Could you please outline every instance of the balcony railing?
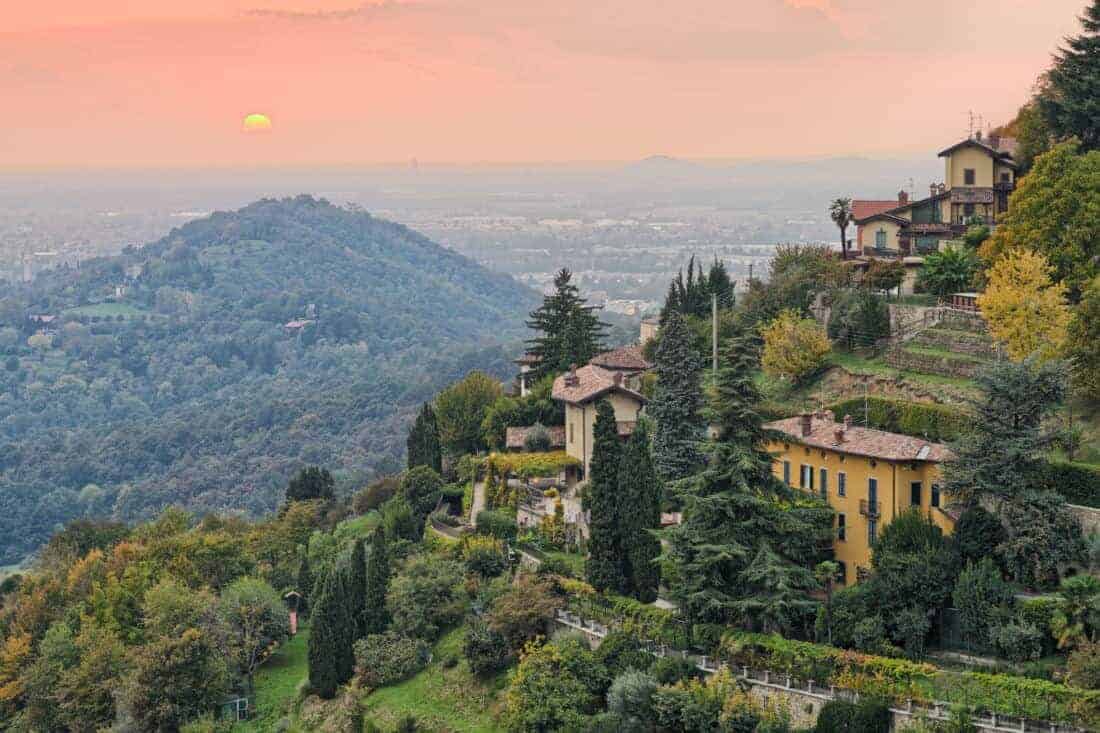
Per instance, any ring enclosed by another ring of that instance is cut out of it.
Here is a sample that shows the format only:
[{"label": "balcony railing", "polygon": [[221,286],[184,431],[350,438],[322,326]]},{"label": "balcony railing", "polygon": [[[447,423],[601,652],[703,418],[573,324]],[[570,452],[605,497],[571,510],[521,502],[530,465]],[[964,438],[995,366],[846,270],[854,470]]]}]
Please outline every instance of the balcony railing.
[{"label": "balcony railing", "polygon": [[871,518],[876,518],[881,516],[881,502],[871,502],[867,500],[860,500],[859,505],[859,510],[861,515]]}]

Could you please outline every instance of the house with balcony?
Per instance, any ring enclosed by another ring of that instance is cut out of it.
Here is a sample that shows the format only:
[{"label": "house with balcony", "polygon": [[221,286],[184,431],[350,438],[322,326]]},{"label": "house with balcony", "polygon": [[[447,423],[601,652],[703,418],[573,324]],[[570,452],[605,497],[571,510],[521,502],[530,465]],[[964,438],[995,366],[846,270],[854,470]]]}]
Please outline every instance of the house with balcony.
[{"label": "house with balcony", "polygon": [[946,446],[919,438],[856,426],[849,417],[838,423],[830,410],[776,421],[765,426],[777,436],[767,446],[774,459],[774,474],[787,485],[818,495],[835,509],[834,553],[841,570],[838,575],[846,585],[855,582],[870,570],[872,547],[882,529],[901,513],[915,506],[948,534],[954,529],[955,519],[940,486],[940,464],[951,455]]},{"label": "house with balcony", "polygon": [[915,198],[905,191],[900,192],[896,200],[855,199],[852,203],[853,219],[856,226],[856,253],[865,257],[919,257],[940,249],[943,241],[959,238],[975,220],[993,227],[999,215],[1007,210],[1009,195],[1015,188],[1017,167],[1013,157],[1016,147],[1016,139],[995,135],[984,138],[980,132],[939,152],[944,161],[944,179],[929,186],[927,197]]}]

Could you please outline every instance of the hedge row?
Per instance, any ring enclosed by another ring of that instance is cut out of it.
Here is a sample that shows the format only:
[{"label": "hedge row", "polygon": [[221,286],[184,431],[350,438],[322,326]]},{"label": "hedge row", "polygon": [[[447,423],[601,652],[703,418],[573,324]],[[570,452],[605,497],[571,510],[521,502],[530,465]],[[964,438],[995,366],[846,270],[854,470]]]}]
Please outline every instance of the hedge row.
[{"label": "hedge row", "polygon": [[[867,397],[868,426],[882,430],[921,437],[938,442],[950,441],[969,429],[971,424],[971,416],[957,407],[879,397]],[[864,398],[852,398],[829,406],[839,420],[850,414],[857,423],[862,423],[864,416]]]},{"label": "hedge row", "polygon": [[1089,507],[1100,508],[1100,469],[1091,465],[1059,461],[1050,461],[1038,471],[1036,488],[1058,492],[1068,503]]},{"label": "hedge row", "polygon": [[984,712],[995,711],[1004,715],[1068,723],[1094,730],[1100,723],[1100,691],[1084,690],[1048,681],[1011,675],[943,670],[929,664],[865,654],[808,642],[792,641],[779,636],[734,632],[724,637],[723,654],[735,664],[787,672],[796,677],[854,690],[864,694],[886,697],[902,704],[909,699],[923,703],[943,702],[966,705]]},{"label": "hedge row", "polygon": [[641,639],[665,644],[675,649],[687,649],[690,630],[671,611],[642,603],[632,598],[599,593],[591,586],[583,581],[566,578],[562,578],[558,581],[568,597],[568,609],[586,619],[594,620],[611,628],[621,629]]}]

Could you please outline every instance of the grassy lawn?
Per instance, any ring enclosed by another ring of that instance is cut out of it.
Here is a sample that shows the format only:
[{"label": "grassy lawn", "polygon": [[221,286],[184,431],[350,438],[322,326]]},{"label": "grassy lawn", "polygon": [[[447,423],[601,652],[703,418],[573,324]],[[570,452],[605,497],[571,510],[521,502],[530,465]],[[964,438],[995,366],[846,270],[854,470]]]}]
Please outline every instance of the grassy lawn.
[{"label": "grassy lawn", "polygon": [[910,352],[949,360],[973,363],[988,363],[988,361],[977,357],[950,351],[946,349],[926,346],[906,345],[903,350]]},{"label": "grassy lawn", "polygon": [[67,315],[94,317],[113,317],[122,316],[128,318],[144,315],[152,315],[150,311],[137,308],[130,304],[124,303],[100,303],[66,309],[63,313]]},{"label": "grassy lawn", "polygon": [[933,386],[949,385],[972,391],[975,386],[973,380],[956,377],[933,375],[892,368],[885,363],[882,357],[867,358],[854,353],[836,350],[829,356],[833,364],[843,367],[853,374],[868,374],[892,377],[902,377],[915,383]]},{"label": "grassy lawn", "polygon": [[[488,733],[503,730],[494,719],[502,704],[502,699],[508,672],[503,672],[494,678],[483,682],[473,675],[462,655],[463,629],[459,628],[446,633],[434,646],[431,664],[415,676],[401,683],[374,691],[362,698],[361,707],[367,719],[387,727],[408,715],[414,716],[424,730],[455,732]],[[451,658],[457,659],[458,663],[447,669],[443,662]]]},{"label": "grassy lawn", "polygon": [[308,676],[307,652],[309,632],[308,626],[303,626],[297,635],[280,647],[257,672],[255,678],[255,701],[256,717],[250,721],[237,724],[235,730],[260,732],[274,730],[278,720],[289,713],[296,698],[298,684]]}]

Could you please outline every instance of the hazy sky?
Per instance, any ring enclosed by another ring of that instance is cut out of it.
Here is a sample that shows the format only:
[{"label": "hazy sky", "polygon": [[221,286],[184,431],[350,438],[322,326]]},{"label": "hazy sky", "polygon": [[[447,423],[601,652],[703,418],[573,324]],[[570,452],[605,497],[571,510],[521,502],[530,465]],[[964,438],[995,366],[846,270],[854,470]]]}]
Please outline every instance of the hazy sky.
[{"label": "hazy sky", "polygon": [[[129,0],[9,0],[0,15],[0,166],[117,166],[370,163],[403,161],[464,162],[622,160],[657,154],[710,157],[924,154],[965,135],[969,109],[996,123],[1011,116],[1065,34],[1075,31],[1084,0],[684,0]],[[254,111],[270,115],[275,129],[268,135],[243,135],[240,120]]]}]

